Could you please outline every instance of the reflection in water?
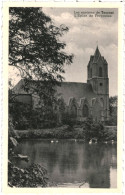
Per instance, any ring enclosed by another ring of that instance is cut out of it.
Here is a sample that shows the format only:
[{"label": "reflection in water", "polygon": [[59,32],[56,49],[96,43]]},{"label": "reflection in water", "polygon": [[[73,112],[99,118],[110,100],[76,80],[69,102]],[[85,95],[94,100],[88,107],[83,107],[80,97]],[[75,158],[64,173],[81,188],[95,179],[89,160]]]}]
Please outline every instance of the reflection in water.
[{"label": "reflection in water", "polygon": [[22,161],[21,162],[17,161],[15,162],[21,167],[25,167],[32,163],[38,163],[45,167],[48,170],[48,174],[50,182],[54,182],[61,185],[64,183],[82,183],[85,181],[87,182],[90,188],[116,188],[117,178],[117,148],[116,144],[95,144],[89,145],[82,142],[75,142],[72,140],[60,140],[57,144],[56,142],[52,143],[48,140],[24,140],[17,149],[18,152],[29,156],[30,160],[28,164]]}]

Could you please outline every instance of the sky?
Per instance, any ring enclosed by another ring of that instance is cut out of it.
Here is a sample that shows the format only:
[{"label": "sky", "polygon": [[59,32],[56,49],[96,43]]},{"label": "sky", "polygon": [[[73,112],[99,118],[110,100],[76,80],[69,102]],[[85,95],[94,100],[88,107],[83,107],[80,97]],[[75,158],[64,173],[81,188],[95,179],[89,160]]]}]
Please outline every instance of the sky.
[{"label": "sky", "polygon": [[[109,87],[109,92],[110,96],[117,95],[117,82],[118,74],[117,76],[118,56],[118,16],[117,9],[112,9],[96,8],[90,9],[92,8],[42,8],[42,11],[47,15],[51,17],[55,25],[60,26],[58,25],[64,24],[69,27],[69,31],[60,39],[66,43],[65,53],[74,54],[73,63],[69,66],[65,66],[65,73],[63,76],[65,77],[65,81],[76,82],[82,82],[87,83],[87,66],[91,55],[95,55],[94,54],[97,44],[101,54],[105,58],[108,63]],[[106,14],[103,12],[112,12],[110,17],[99,17]],[[88,17],[91,15],[84,12],[93,12],[92,17]],[[98,11],[98,17],[95,17],[95,15]],[[78,17],[80,13],[82,17]]]},{"label": "sky", "polygon": [[[117,94],[117,82],[118,74],[117,76],[118,58],[118,16],[117,9],[92,9],[82,8],[84,9],[76,8],[42,8],[43,12],[50,16],[56,25],[64,24],[69,27],[69,32],[64,35],[63,38],[67,45],[65,49],[66,53],[74,53],[74,58],[73,63],[69,66],[65,66],[65,81],[78,82],[87,82],[87,66],[91,55],[95,55],[94,54],[97,44],[101,54],[105,58],[108,63],[109,83],[109,94],[112,96]],[[89,17],[88,13],[86,18],[84,12],[92,12],[96,13],[97,11],[102,13],[102,12],[114,12],[110,15],[113,17],[95,17],[95,14],[93,14],[93,17]],[[77,12],[82,13],[81,17],[74,17],[79,15],[75,13]]]}]

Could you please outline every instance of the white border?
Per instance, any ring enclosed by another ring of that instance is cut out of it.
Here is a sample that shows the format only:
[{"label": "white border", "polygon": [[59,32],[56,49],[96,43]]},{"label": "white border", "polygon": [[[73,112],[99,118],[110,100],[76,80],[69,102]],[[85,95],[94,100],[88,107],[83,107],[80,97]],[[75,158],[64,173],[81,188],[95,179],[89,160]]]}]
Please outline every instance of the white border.
[{"label": "white border", "polygon": [[[41,2],[42,3],[36,2],[6,2],[4,3],[3,14],[4,17],[3,20],[4,27],[3,32],[3,60],[4,64],[3,68],[4,72],[3,76],[4,80],[4,87],[3,106],[4,104],[3,126],[4,132],[3,130],[4,156],[4,165],[3,192],[6,193],[35,193],[33,194],[39,193],[50,194],[48,193],[55,194],[59,194],[70,193],[74,194],[79,193],[81,194],[86,193],[121,193],[122,191],[122,181],[121,183],[122,175],[122,163],[121,159],[122,155],[122,151],[123,135],[122,131],[123,127],[123,100],[122,102],[123,87],[122,83],[123,79],[123,60],[122,51],[123,47],[122,43],[123,37],[122,27],[123,21],[123,4],[121,3],[91,3],[83,2],[85,3],[75,2],[70,3],[68,2],[65,3],[61,2],[58,3],[54,2],[47,2],[49,3]],[[62,188],[11,188],[6,185],[7,183],[7,145],[8,130],[7,132],[8,126],[8,94],[8,41],[8,7],[10,6],[15,7],[21,6],[25,6],[32,7],[30,6],[38,7],[36,6],[44,7],[42,6],[49,7],[87,7],[92,8],[96,7],[101,8],[119,8],[119,25],[118,30],[119,28],[118,55],[119,55],[118,62],[119,66],[118,67],[118,106],[119,104],[118,111],[118,164],[118,185],[117,189],[88,189]]]}]

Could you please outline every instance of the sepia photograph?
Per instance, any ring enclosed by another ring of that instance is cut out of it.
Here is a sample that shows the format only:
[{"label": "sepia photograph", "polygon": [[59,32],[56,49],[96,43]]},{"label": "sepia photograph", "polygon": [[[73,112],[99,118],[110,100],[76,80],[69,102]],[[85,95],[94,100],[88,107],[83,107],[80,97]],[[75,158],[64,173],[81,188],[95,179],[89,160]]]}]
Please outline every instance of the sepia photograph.
[{"label": "sepia photograph", "polygon": [[119,37],[118,39],[119,12],[119,8],[89,7],[46,7],[25,6],[9,6],[8,11],[8,77],[8,151],[7,184],[9,188],[63,188],[106,189],[117,189],[118,185],[118,135],[117,131],[118,119],[118,57]]}]

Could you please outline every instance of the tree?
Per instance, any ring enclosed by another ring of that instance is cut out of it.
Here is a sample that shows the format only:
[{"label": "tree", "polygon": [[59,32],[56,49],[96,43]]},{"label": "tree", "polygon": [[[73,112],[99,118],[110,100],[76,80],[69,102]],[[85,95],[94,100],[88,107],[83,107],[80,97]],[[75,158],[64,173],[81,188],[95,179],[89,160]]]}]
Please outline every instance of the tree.
[{"label": "tree", "polygon": [[118,97],[116,96],[111,96],[109,99],[109,109],[110,119],[110,123],[113,125],[117,125],[117,107]]},{"label": "tree", "polygon": [[[50,17],[46,16],[43,12],[41,8],[15,7],[10,7],[9,10],[10,17],[9,24],[9,66],[16,68],[20,73],[20,75],[24,80],[23,88],[28,91],[32,89],[32,93],[37,93],[42,101],[43,106],[47,105],[51,106],[54,100],[55,100],[54,96],[55,92],[54,86],[59,84],[63,80],[62,73],[64,73],[64,64],[72,64],[73,55],[68,55],[62,50],[65,48],[66,44],[60,41],[59,37],[63,36],[63,34],[69,30],[64,24],[58,27],[54,25]],[[28,168],[22,169],[15,167],[13,159],[15,156],[14,147],[16,147],[17,143],[14,133],[13,121],[9,120],[9,124],[8,149],[8,156],[9,160],[8,167],[8,183],[12,188],[13,186],[20,187],[35,187],[40,186],[44,187],[47,185],[46,178],[46,171],[39,165],[32,165]],[[9,95],[10,115],[13,111],[12,106],[15,97],[10,89],[9,91]],[[26,115],[26,109],[23,104],[23,110],[22,115]],[[20,109],[17,105],[17,109],[16,115],[17,113],[19,117],[19,111]],[[17,155],[18,159],[22,157],[22,155]],[[9,79],[9,84],[11,87],[11,83]]]},{"label": "tree", "polygon": [[[64,25],[60,25],[59,27],[55,26],[50,17],[45,15],[42,10],[42,8],[20,7],[10,7],[9,10],[10,17],[9,24],[9,65],[18,69],[20,73],[21,77],[25,79],[24,89],[27,90],[29,89],[29,82],[30,84],[30,89],[32,85],[32,87],[34,92],[37,92],[42,100],[45,100],[45,105],[48,100],[50,104],[54,98],[54,92],[55,94],[54,86],[59,84],[63,80],[62,73],[64,73],[64,64],[72,64],[73,55],[67,55],[64,51],[66,44],[58,39],[66,32],[68,32],[68,28]],[[40,80],[42,82],[36,82]]]},{"label": "tree", "polygon": [[109,105],[110,115],[112,115],[115,108],[116,110],[117,108],[117,102],[118,100],[117,96],[111,96],[109,99]]}]

